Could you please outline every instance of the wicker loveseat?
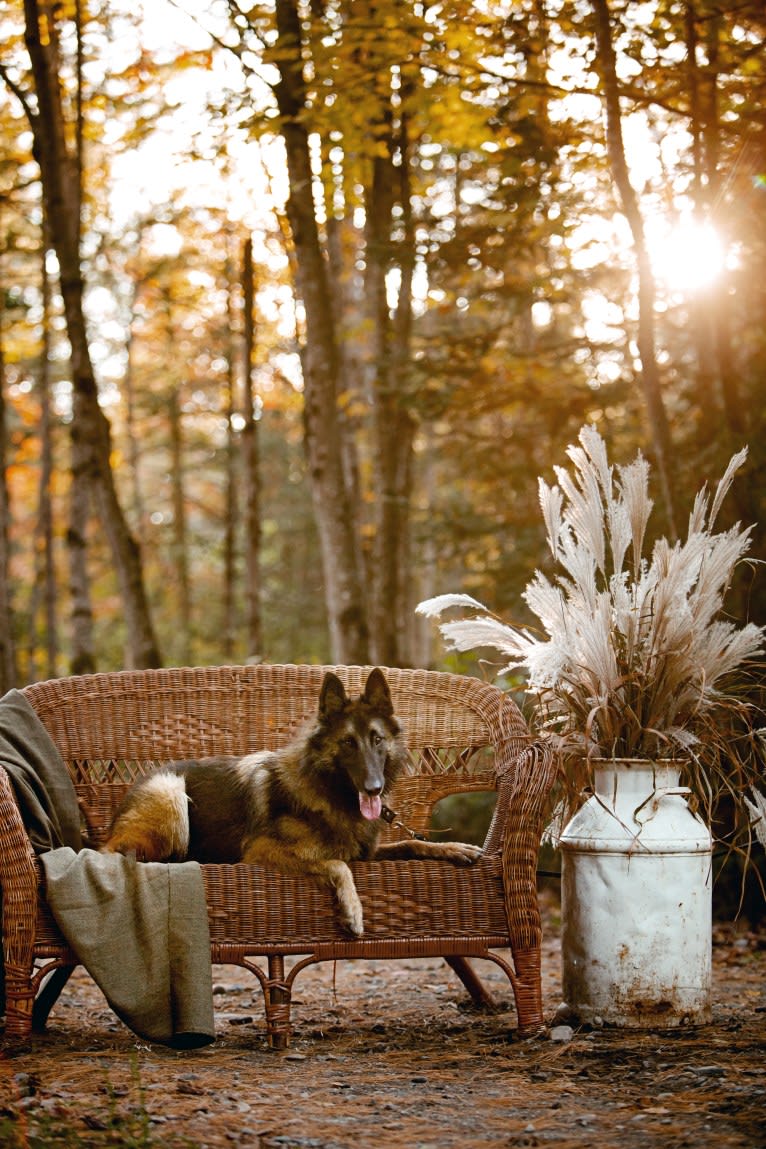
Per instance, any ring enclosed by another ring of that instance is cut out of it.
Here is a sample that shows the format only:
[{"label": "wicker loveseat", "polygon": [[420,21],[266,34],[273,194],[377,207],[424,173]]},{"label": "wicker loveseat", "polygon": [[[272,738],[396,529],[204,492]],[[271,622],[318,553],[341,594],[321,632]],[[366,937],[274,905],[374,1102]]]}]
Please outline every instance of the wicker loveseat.
[{"label": "wicker loveseat", "polygon": [[[269,1044],[282,1049],[289,1042],[291,989],[298,972],[313,963],[335,959],[445,957],[476,1000],[484,999],[483,986],[466,959],[489,958],[505,971],[513,989],[519,1032],[533,1032],[543,1024],[540,973],[541,930],[536,881],[538,850],[553,774],[550,757],[533,744],[515,703],[497,688],[468,677],[429,671],[386,669],[397,714],[405,728],[414,770],[398,784],[392,805],[407,830],[425,831],[435,802],[454,792],[497,789],[498,796],[482,859],[469,869],[432,861],[355,862],[352,867],[364,909],[365,935],[353,940],[339,926],[331,895],[311,880],[247,865],[203,865],[213,963],[243,966],[259,979],[264,995]],[[315,714],[324,667],[261,665],[115,672],[48,680],[22,690],[60,751],[74,781],[89,844],[99,847],[116,805],[134,778],[162,761],[217,754],[240,754],[284,744]],[[45,903],[40,864],[31,849],[6,771],[0,768],[0,875],[6,991],[6,1037],[22,1038],[42,1026],[76,959],[62,938]],[[332,667],[352,694],[362,690],[369,668]],[[400,825],[387,834],[406,834]]]}]

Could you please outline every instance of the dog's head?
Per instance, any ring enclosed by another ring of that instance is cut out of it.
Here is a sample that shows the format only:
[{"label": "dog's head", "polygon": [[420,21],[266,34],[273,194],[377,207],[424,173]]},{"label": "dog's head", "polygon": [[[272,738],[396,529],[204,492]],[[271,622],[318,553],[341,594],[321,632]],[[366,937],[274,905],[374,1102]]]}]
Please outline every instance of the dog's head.
[{"label": "dog's head", "polygon": [[345,771],[357,793],[360,813],[367,821],[380,818],[383,797],[406,765],[406,751],[400,726],[396,718],[388,684],[382,671],[377,668],[370,672],[362,696],[350,699],[341,680],[331,671],[323,678],[319,701],[319,725],[328,735],[334,766]]}]

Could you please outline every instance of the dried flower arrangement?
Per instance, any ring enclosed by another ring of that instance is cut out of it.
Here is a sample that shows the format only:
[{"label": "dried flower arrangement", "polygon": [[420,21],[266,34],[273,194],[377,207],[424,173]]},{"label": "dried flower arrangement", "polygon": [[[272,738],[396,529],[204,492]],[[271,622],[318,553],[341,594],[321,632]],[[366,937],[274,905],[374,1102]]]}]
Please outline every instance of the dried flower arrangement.
[{"label": "dried flower arrangement", "polygon": [[522,596],[541,624],[539,632],[506,624],[467,594],[445,594],[418,604],[417,612],[433,618],[454,607],[471,610],[473,617],[439,623],[449,647],[462,651],[493,648],[504,657],[503,671],[525,670],[525,690],[534,707],[532,725],[557,740],[570,806],[589,781],[590,761],[595,758],[683,758],[691,789],[709,816],[723,791],[730,793],[741,816],[750,816],[744,794],[763,780],[762,754],[746,690],[753,662],[764,648],[766,628],[749,623],[740,627],[720,616],[734,570],[748,552],[752,527],[713,531],[721,505],[747,453],[745,448],[732,458],[711,499],[705,487],[695,497],[685,541],[657,540],[649,559],[643,554],[652,505],[649,493],[649,465],[640,454],[629,466],[611,466],[604,442],[595,427],[584,427],[567,453],[574,471],[556,467],[557,486],[539,479],[539,496],[550,550],[560,572],[553,581],[538,570]]}]

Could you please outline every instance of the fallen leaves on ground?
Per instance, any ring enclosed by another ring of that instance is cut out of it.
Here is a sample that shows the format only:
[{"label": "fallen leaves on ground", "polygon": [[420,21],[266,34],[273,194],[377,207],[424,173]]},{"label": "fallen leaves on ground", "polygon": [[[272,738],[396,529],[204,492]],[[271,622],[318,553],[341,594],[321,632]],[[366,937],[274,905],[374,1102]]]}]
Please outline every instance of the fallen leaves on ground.
[{"label": "fallen leaves on ground", "polygon": [[[267,1049],[260,986],[235,967],[214,968],[217,1041],[203,1050],[182,1053],[142,1042],[116,1019],[87,975],[78,969],[53,1011],[47,1033],[21,1045],[6,1041],[0,1054],[0,1144],[27,1149],[105,1146],[283,1149],[419,1149],[523,1149],[540,1146],[616,1149],[694,1149],[709,1143],[719,1149],[749,1149],[766,1144],[766,938],[735,925],[716,928],[714,951],[714,1012],[711,1026],[660,1031],[576,1030],[571,1041],[554,1043],[543,1036],[517,1041],[511,993],[503,974],[491,962],[476,965],[501,1008],[486,1014],[468,1007],[462,986],[442,960],[348,962],[310,967],[295,982],[292,1047],[279,1053]],[[548,915],[543,971],[546,1017],[551,1019],[559,1002],[560,956],[555,920]]]}]

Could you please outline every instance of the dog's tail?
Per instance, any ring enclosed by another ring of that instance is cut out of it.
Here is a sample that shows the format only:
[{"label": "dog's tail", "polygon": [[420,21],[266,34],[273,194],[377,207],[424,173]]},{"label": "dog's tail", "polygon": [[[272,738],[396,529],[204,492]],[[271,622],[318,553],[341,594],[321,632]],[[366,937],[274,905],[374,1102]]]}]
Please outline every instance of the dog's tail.
[{"label": "dog's tail", "polygon": [[183,776],[165,771],[158,771],[134,787],[128,794],[117,812],[103,851],[135,855],[138,860],[163,862],[184,860],[188,854],[190,833],[189,823],[188,798]]}]

